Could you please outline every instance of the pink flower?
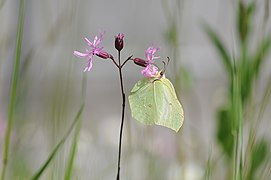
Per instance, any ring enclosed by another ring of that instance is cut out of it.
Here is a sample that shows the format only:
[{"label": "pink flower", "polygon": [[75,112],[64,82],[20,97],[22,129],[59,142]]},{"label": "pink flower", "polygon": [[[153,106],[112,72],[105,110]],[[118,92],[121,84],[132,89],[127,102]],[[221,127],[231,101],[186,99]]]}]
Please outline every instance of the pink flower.
[{"label": "pink flower", "polygon": [[152,77],[156,76],[158,73],[159,72],[157,67],[155,65],[151,64],[149,64],[146,68],[141,71],[141,75],[142,74],[149,78]]},{"label": "pink flower", "polygon": [[155,57],[154,54],[160,49],[155,47],[150,46],[146,51],[145,54],[147,59],[149,63],[149,64],[153,63],[153,60],[161,57]]},{"label": "pink flower", "polygon": [[103,33],[100,33],[99,37],[97,36],[96,35],[92,43],[88,38],[84,38],[86,42],[91,48],[91,50],[86,49],[86,52],[84,53],[78,51],[74,51],[74,55],[81,58],[88,58],[88,62],[86,68],[85,67],[84,72],[86,71],[90,71],[92,67],[93,56],[96,55],[104,59],[110,58],[112,56],[106,52],[102,50],[103,48],[104,47],[100,47],[100,43],[102,42],[103,38]]},{"label": "pink flower", "polygon": [[141,75],[142,74],[149,78],[152,77],[156,76],[158,74],[159,70],[153,63],[153,60],[159,58],[158,56],[155,56],[155,54],[159,49],[160,48],[152,47],[152,46],[148,48],[145,53],[146,55],[146,59],[147,57],[148,65],[141,71]]},{"label": "pink flower", "polygon": [[115,48],[119,51],[121,51],[123,49],[124,43],[123,41],[124,35],[123,33],[119,33],[116,37],[115,35]]}]

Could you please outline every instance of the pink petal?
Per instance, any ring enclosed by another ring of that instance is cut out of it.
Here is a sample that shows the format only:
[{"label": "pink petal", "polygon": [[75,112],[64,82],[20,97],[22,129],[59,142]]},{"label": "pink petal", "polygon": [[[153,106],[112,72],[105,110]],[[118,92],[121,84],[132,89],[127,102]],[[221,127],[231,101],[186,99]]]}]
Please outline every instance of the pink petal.
[{"label": "pink petal", "polygon": [[153,56],[152,58],[153,60],[156,59],[160,58],[160,56],[155,56],[157,57]]},{"label": "pink petal", "polygon": [[149,78],[152,77],[156,76],[158,73],[158,68],[155,66],[151,64],[149,65],[141,71],[141,75],[142,74]]},{"label": "pink petal", "polygon": [[95,43],[95,47],[100,46],[98,45],[102,42],[104,33],[105,32],[101,33],[101,31],[99,35],[100,35],[99,39],[96,35],[97,38]]},{"label": "pink petal", "polygon": [[96,39],[94,41],[94,46],[96,47],[100,45],[98,44],[100,44],[102,40],[96,36]]},{"label": "pink petal", "polygon": [[122,39],[124,38],[124,34],[123,33],[119,33],[118,36],[121,40]]},{"label": "pink petal", "polygon": [[103,38],[103,37],[105,33],[106,32],[100,32],[99,35],[100,33],[100,38],[99,38],[102,42]]},{"label": "pink petal", "polygon": [[88,45],[92,47],[93,43],[87,38],[86,37],[84,38]]},{"label": "pink petal", "polygon": [[154,54],[160,49],[152,46],[150,46],[146,51],[145,53],[146,57],[150,64],[152,60],[155,59],[159,58],[160,57],[155,57]]},{"label": "pink petal", "polygon": [[97,45],[98,36],[95,36],[94,40],[93,41],[93,47],[94,49]]},{"label": "pink petal", "polygon": [[98,55],[102,50],[104,47],[100,47],[102,48],[94,48],[92,51],[94,55]]},{"label": "pink petal", "polygon": [[86,68],[85,67],[84,72],[89,71],[91,70],[92,66],[92,57],[91,57],[88,62]]},{"label": "pink petal", "polygon": [[82,53],[78,51],[74,51],[73,54],[78,57],[83,58],[89,56],[89,53]]}]

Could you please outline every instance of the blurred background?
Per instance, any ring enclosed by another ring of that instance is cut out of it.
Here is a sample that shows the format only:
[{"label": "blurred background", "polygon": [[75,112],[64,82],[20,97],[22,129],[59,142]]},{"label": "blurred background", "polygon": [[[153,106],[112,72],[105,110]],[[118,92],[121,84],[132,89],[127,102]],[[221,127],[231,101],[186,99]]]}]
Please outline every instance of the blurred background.
[{"label": "blurred background", "polygon": [[[121,165],[121,179],[138,180],[163,180],[234,179],[234,174],[245,179],[269,179],[271,175],[270,146],[271,140],[270,124],[271,110],[270,100],[271,88],[271,55],[270,51],[271,25],[270,12],[271,4],[270,0],[204,0],[154,0],[146,1],[142,0],[132,1],[118,0],[114,1],[98,0],[81,1],[69,0],[25,0],[24,16],[18,77],[14,109],[6,179],[28,179],[35,174],[49,156],[61,139],[66,136],[65,141],[58,150],[40,179],[66,179],[68,170],[71,179],[114,179],[117,171],[118,142],[121,117],[121,96],[118,72],[112,61],[94,57],[92,71],[83,73],[87,61],[73,56],[74,49],[83,52],[86,46],[84,37],[91,39],[100,32],[105,31],[103,46],[106,51],[117,57],[117,52],[114,48],[114,35],[120,32],[125,33],[122,55],[123,60],[130,56],[145,58],[145,51],[151,44],[160,48],[158,54],[164,61],[168,55],[171,60],[166,74],[173,84],[184,109],[185,117],[184,125],[177,134],[172,130],[158,126],[146,126],[131,118],[129,104],[126,108]],[[5,143],[5,135],[9,119],[8,115],[16,48],[20,0],[0,0],[0,151],[2,160]],[[143,77],[140,73],[141,68],[130,62],[123,68],[125,91],[128,95],[134,84]],[[83,103],[85,103],[80,122],[70,133],[66,134]],[[73,165],[67,170],[68,163]],[[75,154],[70,154],[75,147]],[[71,156],[75,161],[71,163]]]}]

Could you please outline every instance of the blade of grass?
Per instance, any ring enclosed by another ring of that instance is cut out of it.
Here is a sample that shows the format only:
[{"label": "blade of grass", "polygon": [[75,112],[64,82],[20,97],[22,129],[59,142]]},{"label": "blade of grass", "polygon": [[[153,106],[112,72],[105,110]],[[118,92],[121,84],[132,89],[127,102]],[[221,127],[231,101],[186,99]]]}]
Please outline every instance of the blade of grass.
[{"label": "blade of grass", "polygon": [[15,109],[16,95],[17,85],[19,70],[20,63],[21,49],[22,38],[24,21],[24,0],[20,0],[20,8],[18,20],[18,27],[17,36],[15,60],[14,62],[12,78],[11,84],[11,88],[9,101],[8,118],[8,123],[5,135],[5,142],[3,154],[3,165],[2,169],[1,180],[4,180],[6,175],[6,171],[8,163],[9,149],[10,143],[10,139],[12,127],[14,110]]},{"label": "blade of grass", "polygon": [[43,173],[48,166],[49,165],[61,146],[63,145],[69,135],[72,131],[75,125],[76,125],[80,118],[82,114],[84,108],[84,104],[82,104],[73,122],[68,130],[64,136],[56,146],[53,151],[52,151],[50,155],[42,166],[35,174],[31,179],[31,180],[35,180],[39,179],[39,178]]},{"label": "blade of grass", "polygon": [[211,164],[211,160],[212,152],[210,147],[209,151],[207,163],[205,170],[205,178],[203,179],[208,180],[212,179],[211,178],[211,175],[212,171],[211,173],[212,169]]},{"label": "blade of grass", "polygon": [[229,74],[232,73],[232,65],[231,60],[229,56],[229,54],[226,49],[222,42],[216,33],[206,24],[204,24],[203,27],[204,31],[205,31],[209,38],[216,48],[220,55],[223,61],[225,67]]},{"label": "blade of grass", "polygon": [[260,68],[264,60],[266,60],[267,53],[269,52],[271,45],[271,39],[267,37],[268,38],[263,39],[261,43],[262,44],[260,44],[255,57],[253,60],[254,60],[254,67],[253,67],[255,71],[254,73],[256,73],[253,75],[257,76],[260,71]]},{"label": "blade of grass", "polygon": [[264,95],[262,99],[260,108],[257,118],[256,123],[254,127],[255,127],[255,131],[257,130],[263,117],[265,111],[268,104],[270,100],[271,94],[271,75],[268,82],[268,83],[266,87]]},{"label": "blade of grass", "polygon": [[[249,164],[251,163],[251,159],[249,159],[252,153],[252,149],[254,149],[254,146],[256,137],[256,133],[259,129],[259,126],[261,122],[265,111],[267,106],[270,101],[271,93],[271,77],[270,75],[269,80],[265,89],[265,92],[260,104],[260,108],[254,124],[251,127],[249,135],[248,143],[247,148],[250,151],[246,152],[246,156],[249,162],[248,162],[245,164]],[[250,171],[250,166],[249,168],[245,174],[248,176],[248,174]]]},{"label": "blade of grass", "polygon": [[[72,171],[75,157],[77,148],[79,134],[80,134],[82,119],[83,118],[80,118],[78,124],[77,124],[74,136],[72,145],[72,149],[70,153],[68,165],[66,169],[65,178],[65,180],[70,180],[72,176]],[[86,77],[86,73],[83,73],[82,86],[82,95],[81,100],[82,104],[84,104],[86,93],[86,82],[87,84]]]},{"label": "blade of grass", "polygon": [[243,159],[242,161],[243,141],[243,112],[242,108],[241,85],[241,76],[240,78],[241,73],[241,69],[237,66],[235,59],[233,55],[233,65],[234,65],[232,73],[233,80],[232,85],[232,101],[233,123],[232,130],[234,134],[234,149],[233,170],[233,179],[236,180],[242,179]]},{"label": "blade of grass", "polygon": [[72,171],[75,157],[77,148],[79,134],[80,132],[82,120],[82,118],[79,118],[78,124],[77,124],[75,132],[73,139],[72,149],[70,153],[68,165],[66,169],[65,178],[65,180],[70,180],[72,176]]}]

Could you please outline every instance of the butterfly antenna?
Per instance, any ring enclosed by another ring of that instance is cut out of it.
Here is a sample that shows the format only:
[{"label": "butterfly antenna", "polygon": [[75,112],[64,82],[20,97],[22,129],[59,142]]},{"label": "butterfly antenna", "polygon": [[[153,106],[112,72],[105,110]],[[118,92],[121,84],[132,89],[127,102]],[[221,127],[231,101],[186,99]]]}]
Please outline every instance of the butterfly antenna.
[{"label": "butterfly antenna", "polygon": [[167,66],[169,64],[170,60],[169,56],[168,58],[167,56]]},{"label": "butterfly antenna", "polygon": [[164,75],[164,71],[165,72],[170,60],[169,56],[168,58],[167,56],[167,62],[163,61],[162,61],[164,65],[164,67],[162,71]]}]

